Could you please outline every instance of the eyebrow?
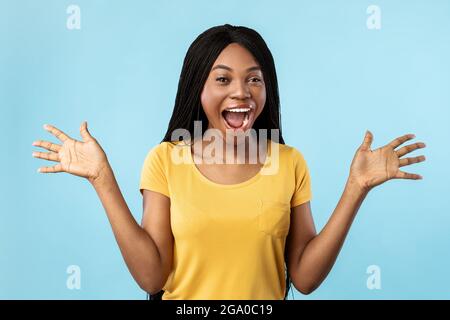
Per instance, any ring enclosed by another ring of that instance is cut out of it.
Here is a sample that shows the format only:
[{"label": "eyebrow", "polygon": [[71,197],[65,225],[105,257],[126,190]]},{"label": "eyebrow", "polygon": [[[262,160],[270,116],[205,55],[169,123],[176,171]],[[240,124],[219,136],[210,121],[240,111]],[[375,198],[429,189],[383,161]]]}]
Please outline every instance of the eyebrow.
[{"label": "eyebrow", "polygon": [[[229,71],[232,71],[233,69],[225,65],[220,64],[218,65],[217,65],[210,70],[212,71],[219,68],[225,69]],[[254,66],[247,68],[246,72],[247,71],[248,72],[256,70],[261,70],[261,67],[259,66]]]}]

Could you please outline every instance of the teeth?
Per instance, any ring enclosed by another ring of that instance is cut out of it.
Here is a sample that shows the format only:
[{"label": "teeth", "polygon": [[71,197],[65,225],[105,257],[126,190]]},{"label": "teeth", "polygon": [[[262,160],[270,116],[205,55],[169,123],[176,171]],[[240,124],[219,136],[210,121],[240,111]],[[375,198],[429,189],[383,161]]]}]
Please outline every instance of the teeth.
[{"label": "teeth", "polygon": [[235,108],[233,109],[228,109],[225,111],[232,112],[247,112],[251,110],[251,108]]}]

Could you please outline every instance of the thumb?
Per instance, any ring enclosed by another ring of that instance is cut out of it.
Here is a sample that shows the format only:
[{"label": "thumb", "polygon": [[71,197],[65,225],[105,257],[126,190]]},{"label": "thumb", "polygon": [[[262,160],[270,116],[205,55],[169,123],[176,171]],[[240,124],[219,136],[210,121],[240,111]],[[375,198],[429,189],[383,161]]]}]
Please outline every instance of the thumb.
[{"label": "thumb", "polygon": [[80,131],[81,137],[82,137],[84,142],[86,142],[94,139],[89,132],[87,126],[87,122],[85,121],[84,120],[80,127]]},{"label": "thumb", "polygon": [[361,150],[365,151],[370,150],[373,139],[373,135],[372,134],[368,129],[365,134],[364,140],[360,148]]}]

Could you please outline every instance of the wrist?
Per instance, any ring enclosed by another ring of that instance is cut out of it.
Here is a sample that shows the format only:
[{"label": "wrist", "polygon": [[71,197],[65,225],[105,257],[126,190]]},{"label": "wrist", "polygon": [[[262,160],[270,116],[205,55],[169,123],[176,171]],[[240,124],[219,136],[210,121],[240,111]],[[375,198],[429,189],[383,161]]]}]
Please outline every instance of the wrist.
[{"label": "wrist", "polygon": [[356,178],[350,176],[347,181],[345,188],[347,190],[351,193],[363,196],[367,195],[368,193],[371,189],[367,184],[361,183],[358,179],[354,179]]},{"label": "wrist", "polygon": [[106,185],[110,183],[114,176],[112,169],[108,162],[107,162],[103,165],[102,165],[98,172],[98,174],[94,177],[88,179],[90,183],[95,187],[93,188],[98,188]]}]

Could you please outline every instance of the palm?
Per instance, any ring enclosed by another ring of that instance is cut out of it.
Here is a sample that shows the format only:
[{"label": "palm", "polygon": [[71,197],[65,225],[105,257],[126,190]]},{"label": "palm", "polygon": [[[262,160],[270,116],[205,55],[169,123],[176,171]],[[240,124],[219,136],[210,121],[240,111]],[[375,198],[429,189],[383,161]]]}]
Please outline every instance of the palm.
[{"label": "palm", "polygon": [[44,148],[51,151],[47,153],[39,152],[32,153],[35,157],[58,162],[55,166],[40,168],[40,172],[65,172],[90,179],[95,179],[98,175],[100,171],[107,163],[107,158],[103,150],[96,140],[90,135],[87,129],[87,124],[84,122],[80,128],[80,132],[83,138],[82,142],[71,138],[58,129],[52,126],[47,126],[46,129],[58,138],[63,143],[60,145],[45,141],[38,141],[32,144]]},{"label": "palm", "polygon": [[60,163],[63,171],[76,175],[84,177],[91,177],[95,176],[95,169],[98,165],[104,159],[103,152],[99,144],[93,141],[83,142],[71,139],[63,143],[61,150],[59,151]]},{"label": "palm", "polygon": [[370,189],[391,179],[420,179],[422,176],[401,171],[400,167],[424,161],[426,157],[422,156],[407,158],[400,158],[418,148],[426,147],[424,143],[417,143],[406,146],[396,150],[394,149],[408,140],[412,139],[415,135],[406,135],[398,138],[386,145],[375,150],[370,150],[370,146],[373,139],[372,133],[368,132],[363,143],[356,153],[351,166],[350,172],[351,178],[355,180],[366,189]]}]

